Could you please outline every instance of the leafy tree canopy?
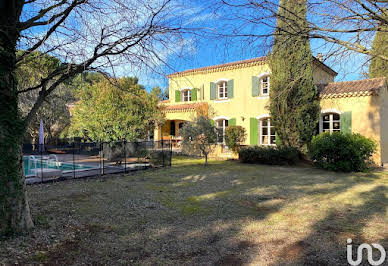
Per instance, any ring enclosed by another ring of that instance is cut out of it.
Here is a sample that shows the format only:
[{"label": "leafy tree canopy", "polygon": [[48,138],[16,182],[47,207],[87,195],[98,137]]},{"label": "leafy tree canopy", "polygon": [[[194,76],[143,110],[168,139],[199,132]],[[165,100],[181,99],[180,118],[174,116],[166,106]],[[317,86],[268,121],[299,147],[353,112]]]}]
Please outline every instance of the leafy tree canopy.
[{"label": "leafy tree canopy", "polygon": [[124,140],[133,141],[140,138],[146,138],[151,130],[153,130],[155,124],[163,122],[163,116],[158,104],[158,98],[154,95],[147,92],[142,85],[138,84],[138,78],[126,77],[118,79],[97,79],[88,85],[78,88],[77,93],[79,100],[72,113],[71,125],[69,131],[69,137],[81,137],[88,140],[97,141],[109,141]]},{"label": "leafy tree canopy", "polygon": [[[380,27],[381,30],[376,32],[376,33],[375,37],[373,41],[372,50],[377,54],[381,54],[385,56],[386,57],[388,57],[388,24],[381,24]],[[370,64],[369,73],[370,78],[382,77],[386,77],[388,80],[388,60],[385,60],[379,57],[373,57]],[[387,17],[387,22],[388,20],[388,14]]]},{"label": "leafy tree canopy", "polygon": [[[28,141],[36,141],[38,137],[40,120],[43,119],[46,141],[49,142],[54,138],[59,137],[60,133],[68,127],[70,123],[70,115],[66,105],[74,101],[73,92],[72,94],[73,87],[70,82],[66,82],[59,85],[57,90],[47,97],[41,107],[33,117],[27,128],[27,133]],[[18,90],[22,91],[28,88],[35,86],[41,82],[41,80],[55,69],[61,64],[60,60],[54,57],[37,52],[33,52],[23,59],[16,70],[16,76],[18,83]],[[34,105],[39,95],[39,91],[33,90],[19,94],[19,109],[21,112],[22,116],[26,116]],[[18,54],[20,54],[24,51],[19,51]]]},{"label": "leafy tree canopy", "polygon": [[217,142],[217,132],[215,127],[213,124],[211,119],[204,115],[200,115],[192,121],[185,123],[185,124],[180,131],[180,133],[183,139],[183,145],[189,145],[193,150],[197,150],[201,152],[205,158],[205,165],[207,165],[209,153],[214,149]]}]

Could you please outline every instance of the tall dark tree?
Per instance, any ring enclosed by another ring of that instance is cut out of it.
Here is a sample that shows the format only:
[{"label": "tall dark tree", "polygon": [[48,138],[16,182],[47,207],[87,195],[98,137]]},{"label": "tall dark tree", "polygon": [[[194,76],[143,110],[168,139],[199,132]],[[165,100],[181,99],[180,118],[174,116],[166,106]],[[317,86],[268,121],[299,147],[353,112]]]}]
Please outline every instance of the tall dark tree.
[{"label": "tall dark tree", "polygon": [[0,100],[0,203],[0,230],[7,233],[20,229],[16,231],[24,231],[33,227],[28,201],[25,192],[25,188],[24,175],[22,165],[23,159],[22,148],[21,144],[26,130],[26,124],[18,110],[18,94],[17,83],[15,75],[16,63],[16,46],[20,35],[20,31],[18,27],[20,17],[24,1],[8,1],[2,0],[0,3],[1,12],[0,13]]},{"label": "tall dark tree", "polygon": [[[388,24],[380,23],[379,31],[377,31],[373,41],[372,48],[374,54],[378,54],[383,55],[388,58]],[[369,69],[369,74],[370,78],[382,77],[386,77],[388,80],[388,61],[380,57],[373,56]],[[385,16],[388,21],[388,14],[386,8],[383,12],[387,13]]]},{"label": "tall dark tree", "polygon": [[303,151],[306,144],[310,142],[315,133],[319,115],[319,104],[317,94],[317,89],[313,82],[312,59],[308,35],[308,24],[306,18],[306,0],[293,1],[283,0],[279,3],[277,28],[274,33],[274,44],[272,53],[270,57],[270,65],[272,73],[271,77],[270,104],[271,119],[276,129],[277,135],[282,145],[291,146],[296,147]]},{"label": "tall dark tree", "polygon": [[[49,96],[64,82],[68,81],[85,71],[106,71],[107,67],[114,73],[114,67],[126,65],[153,68],[163,61],[161,50],[171,52],[176,51],[176,43],[180,43],[182,32],[189,33],[187,22],[184,30],[178,14],[183,14],[180,5],[175,5],[172,0],[151,1],[143,0],[116,0],[112,1],[98,0],[0,0],[0,234],[6,232],[25,232],[33,227],[25,186],[23,163],[22,142],[28,126]],[[62,60],[36,83],[30,87],[18,90],[15,72],[19,65],[34,51],[40,51],[42,55],[47,54],[58,57]],[[37,91],[37,96],[28,112],[23,116],[18,109],[19,94]],[[24,50],[22,54],[16,55],[17,47]]]}]

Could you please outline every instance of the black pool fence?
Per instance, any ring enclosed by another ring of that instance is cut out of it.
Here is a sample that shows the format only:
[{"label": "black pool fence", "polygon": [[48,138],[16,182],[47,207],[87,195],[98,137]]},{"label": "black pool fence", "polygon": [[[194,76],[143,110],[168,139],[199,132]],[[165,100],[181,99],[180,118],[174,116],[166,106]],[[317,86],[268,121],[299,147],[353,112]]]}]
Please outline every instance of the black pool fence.
[{"label": "black pool fence", "polygon": [[172,156],[172,142],[164,140],[156,141],[151,140],[149,141],[135,141],[129,142],[125,141],[103,142],[71,142],[61,141],[54,145],[23,144],[24,164],[24,170],[27,184],[47,182],[54,180],[62,180],[85,177],[118,173],[124,173],[151,168],[159,168],[171,166]]}]

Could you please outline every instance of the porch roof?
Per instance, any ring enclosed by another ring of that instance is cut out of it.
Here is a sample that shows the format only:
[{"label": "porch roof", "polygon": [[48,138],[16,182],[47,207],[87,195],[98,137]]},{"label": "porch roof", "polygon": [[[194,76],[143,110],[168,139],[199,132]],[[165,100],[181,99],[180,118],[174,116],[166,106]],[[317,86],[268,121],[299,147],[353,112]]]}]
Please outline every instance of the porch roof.
[{"label": "porch roof", "polygon": [[378,95],[379,91],[386,86],[386,78],[375,78],[362,80],[350,81],[338,82],[334,82],[326,84],[318,84],[318,90],[321,98],[329,98],[350,97],[359,96]]},{"label": "porch roof", "polygon": [[207,104],[205,103],[189,103],[187,104],[183,104],[169,105],[164,108],[163,111],[168,112],[186,111],[186,112],[190,111],[194,111],[198,110],[199,107],[203,107]]}]

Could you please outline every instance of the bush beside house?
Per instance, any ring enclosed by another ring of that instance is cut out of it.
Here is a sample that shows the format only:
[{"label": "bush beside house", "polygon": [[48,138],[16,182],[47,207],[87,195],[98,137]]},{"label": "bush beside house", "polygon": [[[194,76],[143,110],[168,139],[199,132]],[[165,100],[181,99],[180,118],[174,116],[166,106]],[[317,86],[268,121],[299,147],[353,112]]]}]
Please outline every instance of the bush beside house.
[{"label": "bush beside house", "polygon": [[299,159],[299,153],[296,148],[283,146],[282,147],[272,146],[250,146],[242,148],[239,152],[239,158],[241,162],[246,163],[255,163],[273,165],[286,165],[295,164]]},{"label": "bush beside house", "polygon": [[235,153],[238,153],[240,149],[242,143],[244,143],[246,139],[247,135],[245,128],[241,126],[230,126],[226,128],[225,133],[225,140],[226,144],[229,148],[231,150]]},{"label": "bush beside house", "polygon": [[323,133],[314,137],[309,148],[309,153],[310,157],[318,167],[329,170],[346,172],[357,171],[365,171],[371,163],[371,157],[375,152],[377,147],[376,143],[372,140],[359,134],[347,134],[339,132],[335,132],[333,133]]}]

